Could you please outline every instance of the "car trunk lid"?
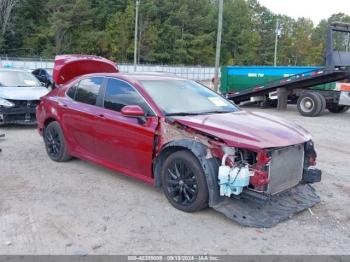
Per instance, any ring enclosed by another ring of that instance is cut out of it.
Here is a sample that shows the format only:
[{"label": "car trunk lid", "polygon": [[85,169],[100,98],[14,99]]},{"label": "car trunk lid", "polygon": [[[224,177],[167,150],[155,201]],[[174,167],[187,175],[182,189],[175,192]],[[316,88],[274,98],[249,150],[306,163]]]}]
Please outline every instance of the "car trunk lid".
[{"label": "car trunk lid", "polygon": [[61,56],[56,56],[55,61],[53,73],[53,79],[55,83],[59,85],[64,84],[76,77],[87,74],[96,73],[115,73],[119,72],[117,65],[111,61],[101,57],[88,55],[59,55]]}]

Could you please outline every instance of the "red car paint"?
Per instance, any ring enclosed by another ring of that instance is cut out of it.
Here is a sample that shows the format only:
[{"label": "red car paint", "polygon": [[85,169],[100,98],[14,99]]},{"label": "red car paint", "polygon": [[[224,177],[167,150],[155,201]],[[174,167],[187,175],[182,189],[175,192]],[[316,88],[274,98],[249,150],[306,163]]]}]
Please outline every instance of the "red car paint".
[{"label": "red car paint", "polygon": [[134,105],[130,105],[128,106],[124,106],[121,111],[121,112],[124,116],[128,116],[139,117],[144,115],[144,111],[143,110],[140,106]]},{"label": "red car paint", "polygon": [[[260,154],[264,153],[266,148],[279,147],[302,143],[310,140],[310,135],[300,127],[286,122],[280,119],[263,114],[249,113],[242,111],[236,113],[204,115],[181,117],[174,117],[174,123],[168,123],[161,111],[143,88],[139,80],[144,78],[151,79],[169,79],[173,77],[133,75],[125,75],[118,73],[118,69],[112,62],[93,56],[91,62],[88,56],[61,56],[56,59],[54,74],[54,80],[61,86],[44,97],[37,109],[38,130],[42,134],[46,124],[53,120],[58,121],[62,128],[68,147],[69,154],[101,165],[152,184],[154,183],[153,170],[153,162],[165,144],[178,139],[187,138],[195,139],[208,146],[213,156],[222,157],[223,153],[220,146],[224,145],[248,149]],[[111,111],[107,109],[74,101],[66,95],[67,89],[86,76],[101,76],[120,79],[129,83],[143,96],[155,113],[155,116],[147,117],[146,121],[141,123],[135,118],[126,117],[122,112]]]},{"label": "red car paint", "polygon": [[178,122],[192,128],[215,136],[223,140],[228,146],[239,147],[249,149],[256,149],[279,147],[283,147],[302,143],[311,139],[310,134],[302,128],[277,118],[265,114],[257,113],[251,113],[243,111],[239,111],[237,112],[224,114],[202,115],[180,117],[176,117]]},{"label": "red car paint", "polygon": [[102,73],[100,72],[109,73],[115,73],[119,72],[119,70],[115,63],[101,57],[94,56],[88,55],[61,55],[56,57],[55,62],[55,66],[53,72],[53,81],[58,85],[66,83],[70,80],[78,76],[91,73]]}]

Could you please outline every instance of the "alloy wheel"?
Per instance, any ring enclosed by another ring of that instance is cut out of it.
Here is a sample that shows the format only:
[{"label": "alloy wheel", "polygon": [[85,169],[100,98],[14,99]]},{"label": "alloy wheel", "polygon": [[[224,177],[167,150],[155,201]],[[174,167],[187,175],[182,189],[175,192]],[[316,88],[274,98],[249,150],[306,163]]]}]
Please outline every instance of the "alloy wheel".
[{"label": "alloy wheel", "polygon": [[55,158],[56,156],[57,158],[60,153],[61,149],[61,143],[59,135],[57,131],[53,128],[48,128],[45,133],[45,139],[47,150],[49,155]]},{"label": "alloy wheel", "polygon": [[191,169],[183,161],[174,161],[167,171],[167,178],[166,182],[169,195],[173,201],[181,205],[187,206],[194,202],[196,199],[198,191],[198,187],[196,177]]}]

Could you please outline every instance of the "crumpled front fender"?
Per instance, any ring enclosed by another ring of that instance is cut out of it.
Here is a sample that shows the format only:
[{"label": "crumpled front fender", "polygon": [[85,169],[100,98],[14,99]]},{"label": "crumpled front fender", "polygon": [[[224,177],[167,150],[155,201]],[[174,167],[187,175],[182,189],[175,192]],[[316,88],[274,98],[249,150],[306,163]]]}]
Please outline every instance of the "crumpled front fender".
[{"label": "crumpled front fender", "polygon": [[155,161],[154,167],[155,185],[160,188],[161,184],[161,173],[160,175],[161,164],[170,154],[180,148],[187,149],[195,155],[199,161],[204,171],[206,178],[208,186],[209,194],[209,206],[216,205],[219,198],[219,190],[217,174],[218,173],[219,161],[217,158],[211,156],[210,151],[208,151],[208,147],[200,142],[193,139],[181,139],[179,140],[172,141],[164,145],[160,153]]}]

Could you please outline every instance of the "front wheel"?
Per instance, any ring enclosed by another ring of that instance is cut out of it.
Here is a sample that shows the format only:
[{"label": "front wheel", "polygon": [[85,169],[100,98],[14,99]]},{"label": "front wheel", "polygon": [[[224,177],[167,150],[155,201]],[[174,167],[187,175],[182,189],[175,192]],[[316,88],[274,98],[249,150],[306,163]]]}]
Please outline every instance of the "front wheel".
[{"label": "front wheel", "polygon": [[208,204],[208,187],[204,172],[198,160],[191,152],[184,150],[178,151],[170,155],[164,162],[161,169],[162,187],[165,194],[169,202],[177,209],[187,212],[194,212],[206,208]]},{"label": "front wheel", "polygon": [[59,162],[63,162],[68,160],[72,158],[71,157],[68,153],[67,151],[67,147],[62,130],[58,122],[54,121],[53,121],[46,126],[44,130],[44,140],[48,156],[54,161]]}]

